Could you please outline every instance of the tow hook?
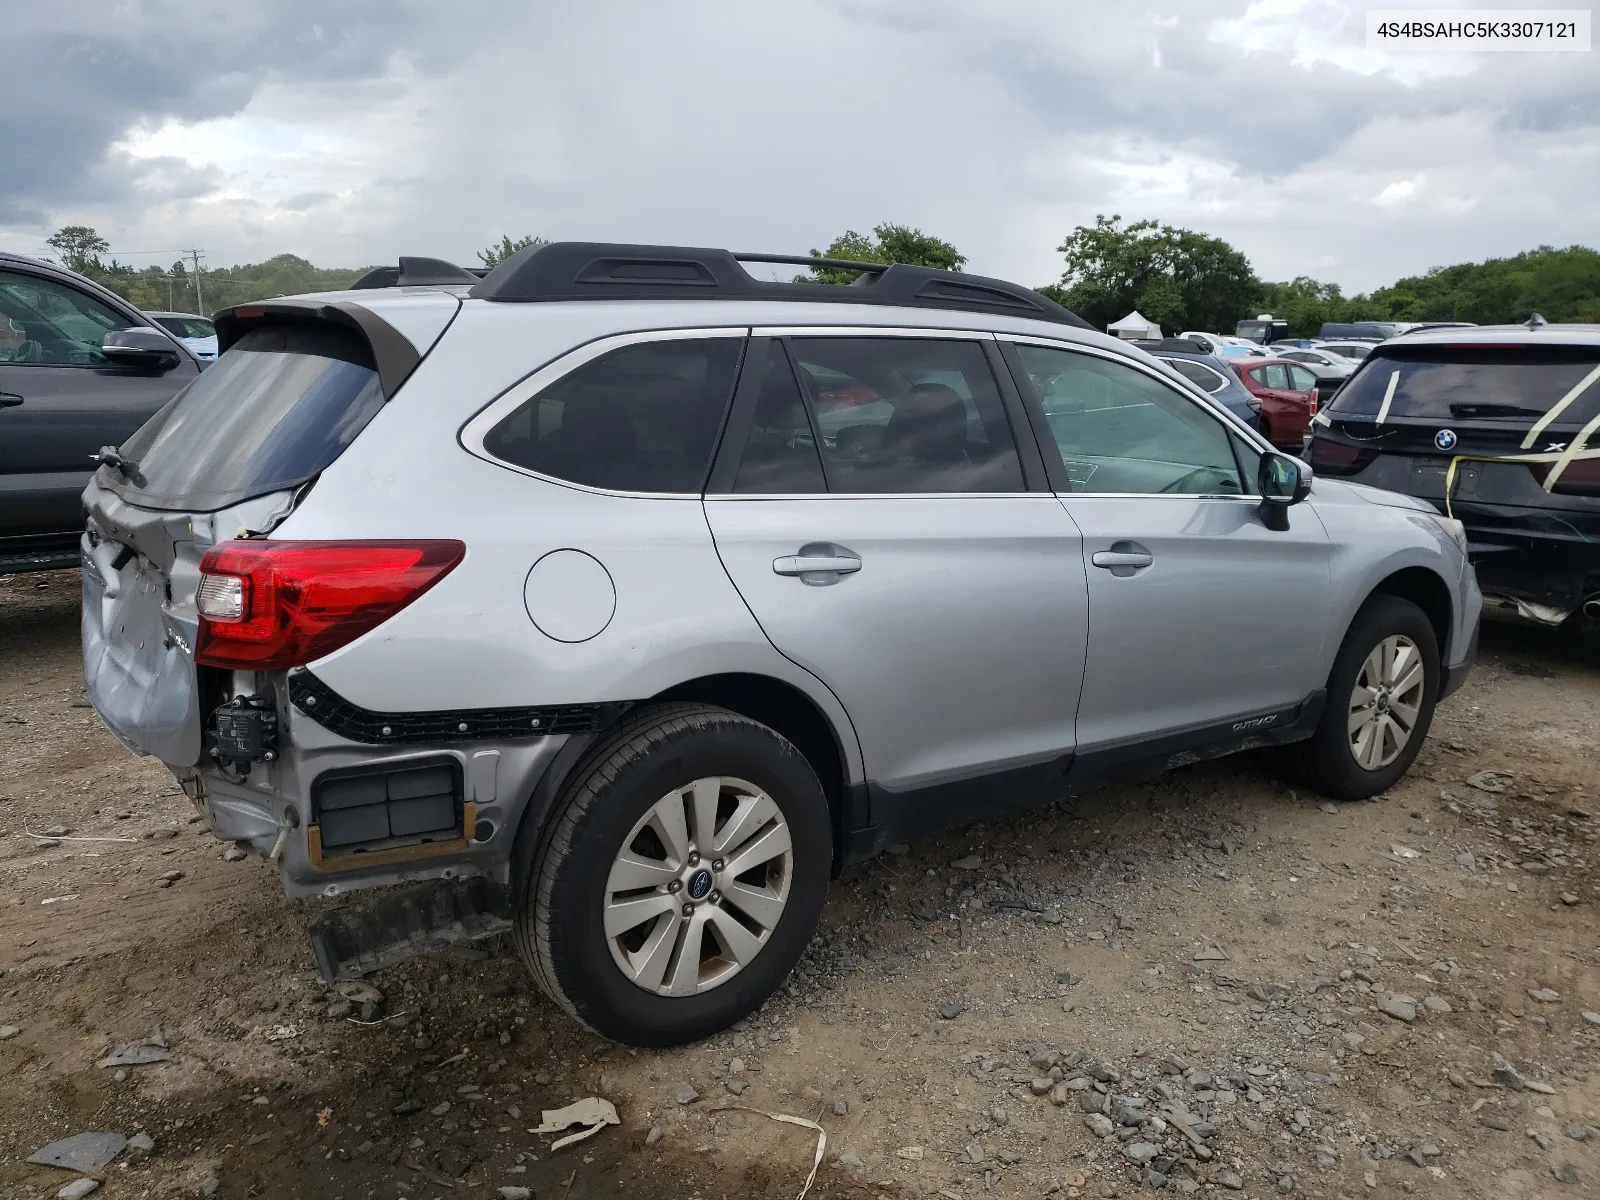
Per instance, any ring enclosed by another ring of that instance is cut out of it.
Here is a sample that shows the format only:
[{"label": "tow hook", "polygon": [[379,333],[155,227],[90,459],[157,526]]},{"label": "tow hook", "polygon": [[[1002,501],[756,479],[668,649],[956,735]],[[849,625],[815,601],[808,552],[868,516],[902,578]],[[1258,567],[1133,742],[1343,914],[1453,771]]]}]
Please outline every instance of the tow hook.
[{"label": "tow hook", "polygon": [[271,701],[253,696],[238,696],[214,711],[212,728],[207,737],[210,757],[242,776],[248,775],[255,762],[274,762],[277,756],[278,717]]}]

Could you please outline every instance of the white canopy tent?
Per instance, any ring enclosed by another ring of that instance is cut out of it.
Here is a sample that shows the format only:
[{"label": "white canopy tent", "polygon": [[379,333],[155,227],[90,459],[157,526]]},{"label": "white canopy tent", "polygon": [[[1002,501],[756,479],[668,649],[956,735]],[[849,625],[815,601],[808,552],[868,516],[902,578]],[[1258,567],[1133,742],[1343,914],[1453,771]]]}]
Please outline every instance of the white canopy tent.
[{"label": "white canopy tent", "polygon": [[1135,310],[1121,320],[1108,325],[1107,331],[1117,337],[1127,339],[1160,339],[1163,335],[1159,325],[1145,318]]}]

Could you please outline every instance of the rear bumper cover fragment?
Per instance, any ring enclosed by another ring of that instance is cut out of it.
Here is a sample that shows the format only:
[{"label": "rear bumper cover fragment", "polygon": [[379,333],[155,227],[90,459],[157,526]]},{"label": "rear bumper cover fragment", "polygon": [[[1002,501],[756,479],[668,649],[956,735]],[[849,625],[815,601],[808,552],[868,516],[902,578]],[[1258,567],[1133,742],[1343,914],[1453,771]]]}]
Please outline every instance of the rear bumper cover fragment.
[{"label": "rear bumper cover fragment", "polygon": [[309,926],[308,932],[322,979],[328,983],[352,979],[415,957],[507,931],[512,927],[509,891],[504,886],[488,879],[474,878],[459,882],[441,881],[389,894],[362,904],[349,905],[324,914]]},{"label": "rear bumper cover fragment", "polygon": [[288,678],[289,697],[299,711],[333,733],[354,742],[375,745],[454,742],[513,739],[596,732],[628,707],[628,703],[607,703],[386,713],[369,710],[344,699],[309,671],[297,671]]}]

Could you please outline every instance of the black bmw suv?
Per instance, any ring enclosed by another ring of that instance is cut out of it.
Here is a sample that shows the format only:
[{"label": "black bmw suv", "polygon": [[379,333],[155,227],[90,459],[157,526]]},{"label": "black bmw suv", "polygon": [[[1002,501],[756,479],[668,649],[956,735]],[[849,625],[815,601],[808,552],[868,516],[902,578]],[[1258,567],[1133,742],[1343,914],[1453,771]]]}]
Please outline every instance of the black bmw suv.
[{"label": "black bmw suv", "polygon": [[1423,330],[1378,344],[1315,421],[1310,461],[1317,472],[1427,499],[1465,524],[1488,615],[1502,615],[1549,626],[1572,625],[1600,634],[1600,325],[1548,325],[1536,316],[1523,326]]}]

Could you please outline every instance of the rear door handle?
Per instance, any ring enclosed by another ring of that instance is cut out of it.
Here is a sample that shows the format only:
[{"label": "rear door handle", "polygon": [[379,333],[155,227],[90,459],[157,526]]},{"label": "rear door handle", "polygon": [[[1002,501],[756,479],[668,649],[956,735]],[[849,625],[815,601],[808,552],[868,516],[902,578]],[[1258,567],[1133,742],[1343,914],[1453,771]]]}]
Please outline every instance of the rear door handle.
[{"label": "rear door handle", "polygon": [[802,545],[796,555],[779,557],[773,561],[773,571],[779,575],[800,578],[803,583],[812,586],[826,586],[839,583],[845,575],[861,571],[862,559],[848,548],[830,543],[817,542]]},{"label": "rear door handle", "polygon": [[833,557],[785,556],[774,560],[773,569],[776,574],[787,576],[796,576],[814,572],[851,573],[861,570],[862,563],[859,558],[837,556]]},{"label": "rear door handle", "polygon": [[22,396],[13,394],[0,392],[0,408],[11,407],[20,405],[25,401]]}]

